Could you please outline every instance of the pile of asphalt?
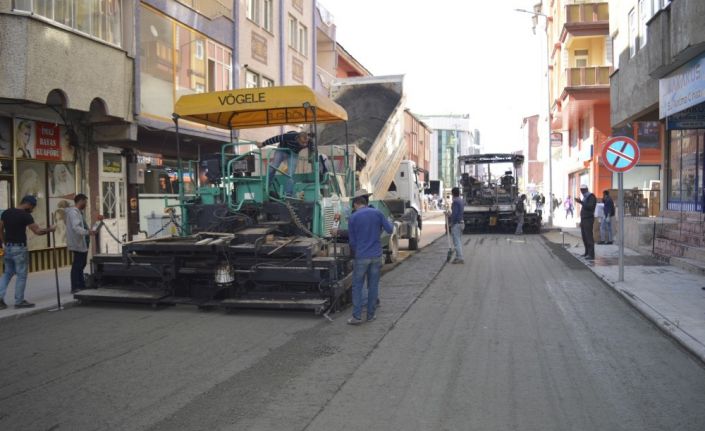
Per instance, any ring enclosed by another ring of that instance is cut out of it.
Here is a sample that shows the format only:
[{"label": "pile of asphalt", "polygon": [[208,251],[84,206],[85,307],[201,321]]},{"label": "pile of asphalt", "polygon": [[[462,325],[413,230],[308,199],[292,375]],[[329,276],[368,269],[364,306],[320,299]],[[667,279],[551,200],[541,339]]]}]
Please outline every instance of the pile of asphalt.
[{"label": "pile of asphalt", "polygon": [[[399,101],[401,96],[393,90],[387,88],[382,84],[367,84],[360,87],[349,89],[335,101],[347,110],[348,116],[348,143],[357,145],[363,152],[367,153]],[[319,145],[329,145],[333,144],[340,145],[345,144],[345,123],[333,123],[323,127],[319,141]]]}]

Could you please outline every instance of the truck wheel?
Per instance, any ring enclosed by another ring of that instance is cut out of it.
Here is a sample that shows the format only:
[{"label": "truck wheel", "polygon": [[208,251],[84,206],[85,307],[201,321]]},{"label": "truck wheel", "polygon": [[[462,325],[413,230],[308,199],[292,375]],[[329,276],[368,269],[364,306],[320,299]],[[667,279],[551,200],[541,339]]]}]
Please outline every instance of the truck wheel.
[{"label": "truck wheel", "polygon": [[420,231],[417,225],[413,228],[413,232],[412,236],[408,239],[408,249],[411,250],[418,250],[419,247]]},{"label": "truck wheel", "polygon": [[388,251],[385,257],[385,263],[393,263],[397,262],[399,255],[399,241],[398,236],[395,231],[389,238],[389,242]]}]

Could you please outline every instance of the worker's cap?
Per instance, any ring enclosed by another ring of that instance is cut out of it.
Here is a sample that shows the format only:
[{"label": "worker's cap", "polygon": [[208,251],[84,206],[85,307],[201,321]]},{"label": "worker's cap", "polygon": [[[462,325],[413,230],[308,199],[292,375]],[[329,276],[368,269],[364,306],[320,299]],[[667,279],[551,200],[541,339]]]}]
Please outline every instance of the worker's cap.
[{"label": "worker's cap", "polygon": [[34,207],[36,207],[37,203],[37,199],[33,196],[32,195],[28,195],[23,197],[20,203],[21,204],[27,203],[33,206]]},{"label": "worker's cap", "polygon": [[588,188],[588,186],[586,184],[581,184],[580,187],[581,190],[584,190],[582,189],[587,190]]},{"label": "worker's cap", "polygon": [[363,188],[356,191],[353,197],[353,198],[364,197],[368,197],[373,193],[368,192],[367,190]]}]

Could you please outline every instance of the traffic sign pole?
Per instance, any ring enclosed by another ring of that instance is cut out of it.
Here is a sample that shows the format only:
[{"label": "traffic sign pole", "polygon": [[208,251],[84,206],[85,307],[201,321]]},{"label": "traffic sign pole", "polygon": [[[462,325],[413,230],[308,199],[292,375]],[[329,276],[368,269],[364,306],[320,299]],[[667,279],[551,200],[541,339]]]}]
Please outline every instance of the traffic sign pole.
[{"label": "traffic sign pole", "polygon": [[601,156],[603,164],[610,170],[618,174],[618,200],[617,207],[619,210],[619,230],[618,234],[619,264],[619,269],[618,282],[624,282],[624,199],[623,173],[631,169],[639,162],[640,152],[638,145],[633,139],[626,137],[614,137],[607,140],[603,145]]},{"label": "traffic sign pole", "polygon": [[618,281],[623,283],[624,279],[624,201],[623,178],[623,174],[621,171],[618,175],[618,197],[619,219],[619,246],[618,244],[619,252],[619,272]]}]

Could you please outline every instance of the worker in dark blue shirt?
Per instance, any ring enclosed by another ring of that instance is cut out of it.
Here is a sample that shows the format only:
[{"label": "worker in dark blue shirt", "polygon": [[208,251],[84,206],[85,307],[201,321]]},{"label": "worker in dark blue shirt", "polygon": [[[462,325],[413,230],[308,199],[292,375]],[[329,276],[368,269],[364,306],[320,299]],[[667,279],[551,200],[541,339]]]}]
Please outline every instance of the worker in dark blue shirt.
[{"label": "worker in dark blue shirt", "polygon": [[450,229],[455,251],[456,258],[450,263],[457,264],[463,264],[464,260],[462,244],[462,233],[464,229],[464,222],[463,218],[464,208],[464,202],[462,197],[460,197],[460,190],[458,187],[454,187],[451,192],[452,198],[450,221]]},{"label": "worker in dark blue shirt", "polygon": [[355,211],[351,216],[348,222],[349,243],[354,255],[352,283],[353,309],[353,315],[347,322],[352,325],[358,325],[364,322],[361,318],[363,289],[365,278],[367,278],[368,297],[367,302],[367,322],[374,321],[379,288],[379,283],[383,261],[382,249],[380,238],[383,229],[390,235],[393,231],[393,226],[378,209],[368,206],[368,194],[366,190],[362,189],[355,193],[353,204]]},{"label": "worker in dark blue shirt", "polygon": [[269,165],[269,182],[270,190],[276,172],[280,165],[287,160],[287,173],[288,177],[286,183],[285,192],[287,196],[293,196],[294,188],[294,182],[293,177],[295,173],[299,152],[309,146],[309,137],[308,133],[302,132],[291,131],[283,134],[274,136],[256,145],[260,148],[278,143],[280,144],[275,152]]}]

